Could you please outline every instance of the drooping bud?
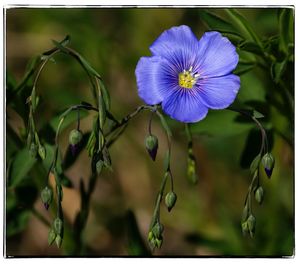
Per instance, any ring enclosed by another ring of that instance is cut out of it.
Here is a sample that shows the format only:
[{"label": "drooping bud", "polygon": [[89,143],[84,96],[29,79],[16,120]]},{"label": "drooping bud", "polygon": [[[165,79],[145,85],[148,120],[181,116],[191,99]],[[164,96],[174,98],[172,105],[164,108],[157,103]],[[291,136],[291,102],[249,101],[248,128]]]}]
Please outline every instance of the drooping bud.
[{"label": "drooping bud", "polygon": [[148,152],[153,161],[155,161],[156,156],[158,148],[158,138],[154,135],[148,135],[145,140],[145,145]]},{"label": "drooping bud", "polygon": [[59,218],[55,218],[54,223],[53,221],[53,226],[54,230],[57,235],[62,235],[63,227],[63,221]]},{"label": "drooping bud", "polygon": [[271,153],[267,153],[263,156],[262,161],[262,163],[264,167],[266,173],[269,179],[271,177],[273,169],[275,164],[275,160],[272,154]]},{"label": "drooping bud", "polygon": [[264,195],[264,191],[262,187],[260,185],[255,192],[255,198],[256,200],[260,205],[263,201]]},{"label": "drooping bud", "polygon": [[248,218],[247,220],[247,224],[250,234],[251,237],[253,237],[255,230],[256,221],[255,217],[251,214]]},{"label": "drooping bud", "polygon": [[171,211],[175,204],[177,199],[177,195],[173,192],[172,191],[168,193],[167,194],[165,197],[165,203],[169,212]]},{"label": "drooping bud", "polygon": [[157,248],[161,248],[163,242],[163,238],[162,237],[160,238],[156,238],[155,241],[155,245]]},{"label": "drooping bud", "polygon": [[196,163],[194,158],[189,156],[187,162],[187,175],[189,180],[192,184],[196,184],[198,181],[198,175],[196,173]]},{"label": "drooping bud", "polygon": [[58,248],[60,248],[62,243],[62,237],[59,235],[57,235],[55,239],[56,244]]},{"label": "drooping bud", "polygon": [[44,160],[46,156],[46,150],[44,146],[40,144],[38,150],[38,152],[41,158]]},{"label": "drooping bud", "polygon": [[78,145],[81,141],[83,136],[81,131],[76,129],[74,129],[70,132],[69,137],[69,141],[71,149],[72,154],[74,157],[77,153],[78,147]]},{"label": "drooping bud", "polygon": [[98,174],[100,174],[102,170],[104,164],[102,160],[98,160],[96,164],[96,170]]},{"label": "drooping bud", "polygon": [[164,229],[163,225],[158,222],[157,222],[152,229],[153,236],[156,238],[161,238],[162,236],[163,231]]},{"label": "drooping bud", "polygon": [[36,157],[38,149],[37,150],[37,146],[33,141],[30,145],[30,147],[29,152],[31,157],[34,158]]},{"label": "drooping bud", "polygon": [[249,231],[248,224],[246,220],[244,223],[243,221],[241,225],[243,234],[246,235]]},{"label": "drooping bud", "polygon": [[41,195],[41,199],[43,203],[45,208],[46,208],[47,211],[52,200],[53,194],[53,193],[52,189],[47,186],[42,190]]},{"label": "drooping bud", "polygon": [[56,237],[56,235],[55,231],[51,228],[49,231],[48,236],[48,245],[50,246],[54,241]]}]

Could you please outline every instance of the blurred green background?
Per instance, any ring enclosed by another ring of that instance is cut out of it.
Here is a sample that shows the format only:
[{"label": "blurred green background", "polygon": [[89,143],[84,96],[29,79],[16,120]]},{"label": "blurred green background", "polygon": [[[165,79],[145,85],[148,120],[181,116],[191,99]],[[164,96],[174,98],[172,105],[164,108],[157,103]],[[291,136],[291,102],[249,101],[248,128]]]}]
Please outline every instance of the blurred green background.
[{"label": "blurred green background", "polygon": [[[285,104],[285,98],[273,82],[270,71],[260,69],[257,54],[239,50],[241,60],[257,60],[251,67],[241,74],[241,86],[237,102],[258,108],[266,117],[265,125],[272,143],[272,152],[277,162],[271,180],[262,173],[262,182],[265,192],[265,199],[262,205],[253,204],[257,223],[255,238],[243,237],[240,226],[241,212],[251,177],[247,167],[259,150],[260,138],[254,124],[237,120],[237,115],[228,111],[210,111],[206,119],[192,127],[199,182],[194,186],[189,183],[186,176],[186,159],[187,143],[182,124],[169,120],[173,133],[171,166],[175,179],[175,190],[178,196],[177,204],[170,214],[162,209],[161,215],[165,228],[163,249],[155,251],[154,255],[278,256],[294,254],[294,184],[293,107]],[[143,103],[137,94],[134,71],[138,59],[142,56],[150,56],[149,46],[165,30],[173,26],[185,24],[190,26],[199,39],[206,30],[219,30],[217,21],[209,22],[207,12],[212,13],[230,22],[228,15],[223,9],[177,8],[12,8],[6,10],[6,50],[7,86],[13,86],[21,81],[26,70],[26,65],[30,59],[53,47],[51,40],[62,40],[68,33],[71,37],[71,47],[83,55],[101,75],[111,95],[112,111],[119,119]],[[146,254],[146,251],[140,251],[138,228],[145,245],[152,213],[163,170],[163,158],[167,145],[158,120],[154,119],[153,130],[160,140],[157,160],[154,164],[148,156],[144,147],[144,138],[147,134],[148,113],[143,113],[131,121],[126,131],[111,149],[113,172],[107,172],[99,179],[92,198],[92,203],[87,226],[84,231],[85,255],[108,256]],[[48,227],[39,219],[40,214],[50,221],[53,216],[45,211],[39,198],[46,172],[37,163],[29,164],[26,160],[24,134],[25,129],[24,118],[29,112],[23,97],[14,97],[7,103],[6,164],[7,168],[6,239],[6,255],[68,255],[68,234],[61,250],[47,244]],[[51,134],[47,125],[63,110],[82,101],[91,101],[87,77],[75,61],[64,55],[55,56],[55,63],[49,63],[38,82],[38,88],[41,99],[36,122],[41,133],[50,141]],[[80,208],[79,183],[81,177],[86,183],[90,172],[88,155],[83,151],[77,160],[65,173],[74,187],[65,188],[63,206],[66,224],[71,227],[76,213]],[[282,30],[280,10],[273,8],[245,8],[239,10],[262,40],[274,39],[275,47]],[[293,62],[289,61],[282,75],[282,79],[287,82],[293,99],[293,81],[294,77]],[[63,132],[61,139],[63,152],[67,150],[68,134],[76,125],[71,123]],[[88,115],[81,121],[83,132],[91,131],[92,116]],[[283,60],[283,55],[271,49],[271,51],[278,63]],[[10,184],[10,174],[18,175],[17,182]],[[281,105],[272,104],[273,94]]]}]

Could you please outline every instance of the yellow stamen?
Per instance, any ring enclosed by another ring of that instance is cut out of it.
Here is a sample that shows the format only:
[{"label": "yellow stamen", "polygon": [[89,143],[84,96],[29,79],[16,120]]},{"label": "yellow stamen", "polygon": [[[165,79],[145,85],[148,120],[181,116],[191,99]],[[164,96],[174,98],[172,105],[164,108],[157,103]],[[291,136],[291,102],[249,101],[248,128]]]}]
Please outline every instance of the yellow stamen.
[{"label": "yellow stamen", "polygon": [[194,85],[195,84],[197,79],[199,76],[199,74],[195,74],[195,76],[192,72],[192,65],[188,71],[184,70],[182,71],[184,72],[179,73],[178,80],[179,84],[181,87],[191,89]]}]

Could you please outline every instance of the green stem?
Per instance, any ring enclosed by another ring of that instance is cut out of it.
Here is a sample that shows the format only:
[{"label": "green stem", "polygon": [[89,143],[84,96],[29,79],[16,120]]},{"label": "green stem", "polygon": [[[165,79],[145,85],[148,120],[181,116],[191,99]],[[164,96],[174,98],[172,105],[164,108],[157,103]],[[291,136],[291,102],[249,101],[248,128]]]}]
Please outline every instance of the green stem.
[{"label": "green stem", "polygon": [[151,230],[157,221],[159,221],[160,204],[162,200],[165,187],[168,176],[169,173],[167,172],[165,173],[160,186],[159,192],[158,192],[155,204],[155,207],[151,222],[149,229],[150,232]]}]

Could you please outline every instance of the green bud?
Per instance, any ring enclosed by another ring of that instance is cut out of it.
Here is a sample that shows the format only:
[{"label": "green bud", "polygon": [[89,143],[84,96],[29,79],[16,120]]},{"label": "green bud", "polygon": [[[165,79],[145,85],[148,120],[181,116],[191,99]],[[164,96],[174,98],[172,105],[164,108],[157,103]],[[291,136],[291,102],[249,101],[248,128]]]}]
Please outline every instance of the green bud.
[{"label": "green bud", "polygon": [[41,195],[41,199],[46,209],[48,209],[50,203],[51,203],[53,195],[53,193],[52,189],[47,186],[42,190]]},{"label": "green bud", "polygon": [[31,157],[34,158],[36,157],[38,149],[37,151],[37,146],[33,141],[30,146],[29,152]]},{"label": "green bud", "polygon": [[243,221],[241,225],[243,234],[246,235],[249,231],[248,224],[246,220],[244,223]]},{"label": "green bud", "polygon": [[173,192],[169,192],[165,197],[165,203],[169,212],[170,212],[172,208],[173,208],[175,204],[177,199],[177,195]]},{"label": "green bud", "polygon": [[157,237],[155,240],[155,245],[157,248],[161,248],[163,242],[163,238],[158,239]]},{"label": "green bud", "polygon": [[272,154],[271,153],[267,153],[263,156],[262,161],[262,163],[264,167],[266,173],[269,179],[271,177],[273,169],[275,164],[275,160]]},{"label": "green bud", "polygon": [[32,110],[34,113],[37,105],[36,98],[36,91],[35,87],[33,87],[31,95],[31,100]]},{"label": "green bud", "polygon": [[148,135],[145,140],[145,145],[148,152],[153,161],[155,161],[156,156],[158,148],[158,138],[154,135]]},{"label": "green bud", "polygon": [[262,187],[260,185],[255,192],[255,197],[256,201],[260,204],[262,204],[264,196],[264,191]]},{"label": "green bud", "polygon": [[192,184],[196,184],[198,181],[198,175],[196,173],[196,164],[194,158],[188,157],[187,171],[187,175],[189,180]]},{"label": "green bud", "polygon": [[156,238],[161,238],[164,228],[163,225],[158,222],[157,222],[152,229],[153,236]]},{"label": "green bud", "polygon": [[83,136],[81,131],[76,129],[74,129],[70,132],[69,137],[69,143],[72,145],[76,145],[81,141]]},{"label": "green bud", "polygon": [[56,237],[56,234],[54,230],[52,229],[50,229],[48,235],[48,245],[50,246],[54,241]]},{"label": "green bud", "polygon": [[154,239],[153,233],[151,230],[148,234],[148,241],[152,241],[153,237]]},{"label": "green bud", "polygon": [[255,231],[256,220],[254,216],[251,214],[248,218],[247,221],[247,225],[251,236],[252,238]]},{"label": "green bud", "polygon": [[98,160],[96,164],[96,170],[98,174],[100,174],[102,170],[103,166],[103,161],[102,160]]},{"label": "green bud", "polygon": [[62,239],[60,235],[57,235],[55,239],[56,244],[58,248],[60,248],[62,243]]},{"label": "green bud", "polygon": [[54,230],[57,235],[62,235],[63,227],[63,222],[60,218],[56,218],[54,221],[53,226]]},{"label": "green bud", "polygon": [[247,219],[249,215],[248,206],[247,203],[243,210],[242,216],[242,220],[243,222],[247,220]]},{"label": "green bud", "polygon": [[44,160],[46,156],[46,150],[44,146],[43,145],[39,145],[38,152],[41,158]]}]

